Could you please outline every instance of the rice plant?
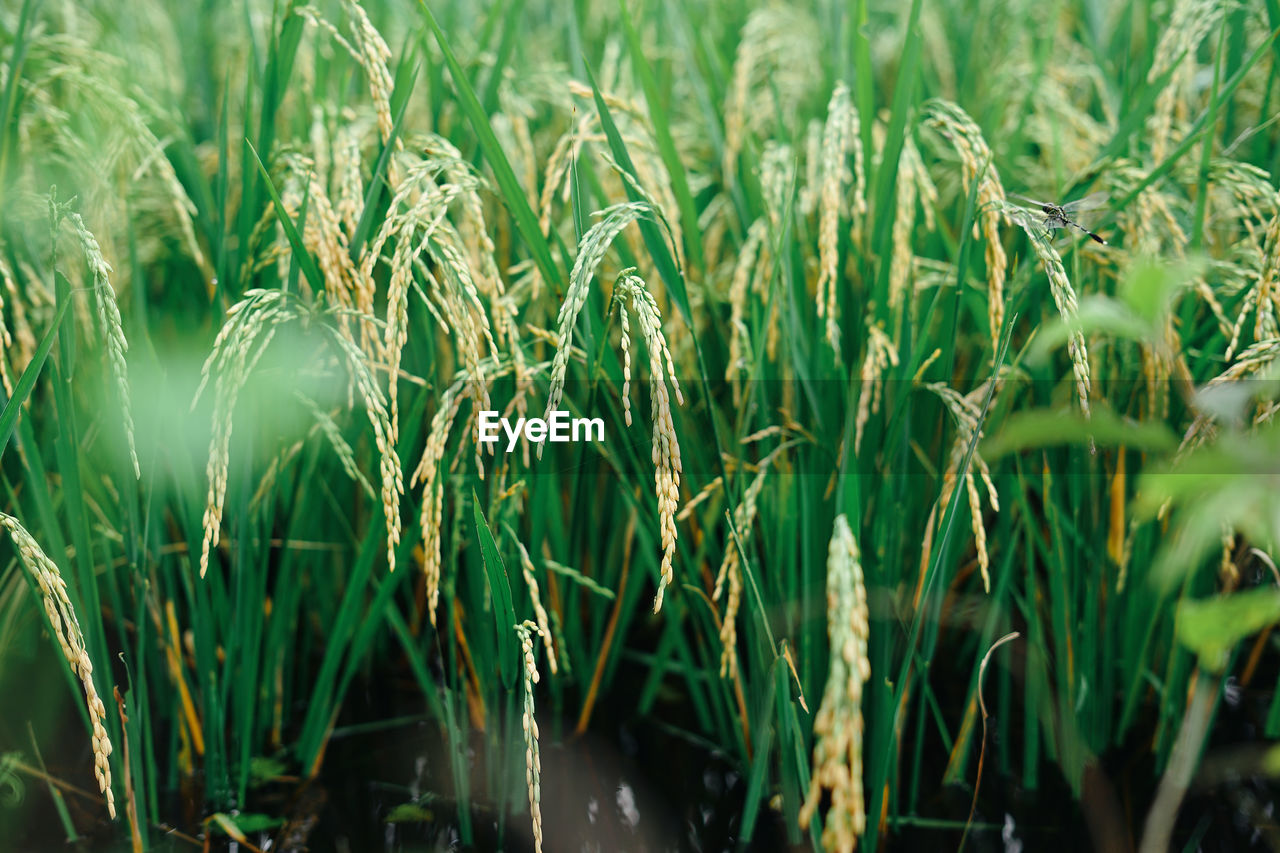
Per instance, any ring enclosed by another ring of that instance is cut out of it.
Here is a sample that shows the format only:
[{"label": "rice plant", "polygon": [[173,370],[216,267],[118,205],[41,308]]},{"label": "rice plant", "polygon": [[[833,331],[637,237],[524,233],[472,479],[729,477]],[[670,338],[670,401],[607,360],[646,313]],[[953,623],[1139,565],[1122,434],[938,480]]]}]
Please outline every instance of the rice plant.
[{"label": "rice plant", "polygon": [[[1048,3],[653,0],[568,4],[523,0],[261,0],[193,6],[22,1],[0,10],[0,696],[0,850],[478,850],[1273,849],[1280,717],[1277,416],[1280,406],[1280,9],[1274,2]],[[1061,211],[1096,193],[1107,200],[1073,228]]]}]

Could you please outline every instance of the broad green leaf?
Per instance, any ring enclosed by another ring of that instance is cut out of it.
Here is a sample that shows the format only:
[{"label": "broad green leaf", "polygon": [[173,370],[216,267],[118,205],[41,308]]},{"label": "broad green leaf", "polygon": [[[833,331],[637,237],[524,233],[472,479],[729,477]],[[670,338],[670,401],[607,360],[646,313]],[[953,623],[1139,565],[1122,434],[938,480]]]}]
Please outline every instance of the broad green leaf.
[{"label": "broad green leaf", "polygon": [[1227,662],[1227,657],[1233,647],[1246,637],[1280,621],[1280,589],[1266,586],[1200,600],[1184,599],[1179,603],[1176,632],[1179,640],[1198,655],[1202,667],[1219,673]]},{"label": "broad green leaf", "polygon": [[1104,409],[1096,409],[1088,420],[1081,413],[1044,410],[1031,411],[1010,416],[995,435],[985,440],[981,446],[981,456],[989,462],[1008,454],[1030,449],[1066,444],[1087,445],[1091,437],[1098,446],[1122,446],[1150,452],[1167,453],[1177,449],[1177,438],[1161,423],[1142,423],[1119,417]]}]

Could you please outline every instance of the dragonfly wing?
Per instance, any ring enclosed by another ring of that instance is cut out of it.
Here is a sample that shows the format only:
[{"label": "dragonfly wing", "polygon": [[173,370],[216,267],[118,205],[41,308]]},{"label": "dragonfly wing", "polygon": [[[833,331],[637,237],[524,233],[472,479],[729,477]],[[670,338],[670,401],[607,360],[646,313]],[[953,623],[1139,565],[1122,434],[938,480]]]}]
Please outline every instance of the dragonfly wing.
[{"label": "dragonfly wing", "polygon": [[1014,193],[1007,194],[1011,197],[1028,204],[1033,205],[1038,208],[1050,207],[1053,206],[1049,203],[1034,199]]},{"label": "dragonfly wing", "polygon": [[1099,191],[1085,197],[1063,205],[1063,211],[1069,215],[1075,213],[1092,210],[1105,206],[1109,199],[1109,194],[1105,191]]}]

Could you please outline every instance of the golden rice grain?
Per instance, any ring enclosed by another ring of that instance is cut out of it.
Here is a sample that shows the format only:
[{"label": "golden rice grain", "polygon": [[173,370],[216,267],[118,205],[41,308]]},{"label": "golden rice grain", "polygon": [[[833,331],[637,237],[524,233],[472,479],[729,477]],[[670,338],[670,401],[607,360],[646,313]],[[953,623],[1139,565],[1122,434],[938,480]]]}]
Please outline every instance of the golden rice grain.
[{"label": "golden rice grain", "polygon": [[[645,216],[653,214],[651,206],[642,201],[614,205],[599,213],[600,220],[583,235],[571,274],[568,289],[557,319],[556,351],[553,359],[546,412],[547,420],[559,406],[567,372],[574,325],[586,301],[589,286],[596,270],[614,240],[626,226]],[[543,445],[537,450],[540,459]]]},{"label": "golden rice grain", "polygon": [[547,655],[548,665],[552,675],[557,674],[557,659],[554,648],[552,634],[547,613],[540,599],[539,592],[539,586],[536,579],[534,566],[528,553],[523,544],[516,538],[515,541],[521,561],[522,574],[529,591],[537,622],[538,631],[542,636]]},{"label": "golden rice grain", "polygon": [[811,73],[812,47],[822,39],[812,18],[799,9],[763,6],[752,11],[741,31],[724,112],[725,142],[721,166],[725,184],[731,187],[736,183],[737,161],[749,134],[779,125],[793,126],[796,110],[810,92],[818,78]]},{"label": "golden rice grain", "polygon": [[857,120],[848,89],[843,82],[837,82],[828,106],[828,115],[823,135],[820,201],[819,206],[819,277],[817,283],[817,315],[825,321],[825,334],[838,362],[840,358],[840,336],[837,312],[838,308],[839,237],[838,226],[843,210],[842,200],[845,186],[851,179],[846,161],[850,148],[852,132]]},{"label": "golden rice grain", "polygon": [[736,619],[740,605],[743,586],[742,579],[742,552],[750,535],[757,512],[757,504],[768,471],[781,449],[772,452],[759,463],[757,474],[746,490],[733,515],[733,530],[726,540],[725,553],[715,583],[712,597],[713,601],[720,601],[727,580],[728,590],[725,613],[721,621],[719,636],[722,647],[720,674],[722,678],[736,678],[738,669],[736,649]]},{"label": "golden rice grain", "polygon": [[[5,299],[0,293],[0,380],[3,384],[6,399],[13,397],[13,387],[9,364],[9,353],[13,344],[13,339],[4,318]],[[16,303],[16,287],[12,280],[12,275],[6,262],[0,257],[0,280],[3,284],[5,290]]]},{"label": "golden rice grain", "polygon": [[878,412],[883,385],[883,377],[886,370],[891,366],[897,367],[899,363],[897,350],[893,343],[880,327],[869,322],[868,327],[867,352],[860,371],[861,385],[855,422],[855,438],[854,447],[855,453],[859,450],[865,426],[871,414]]},{"label": "golden rice grain", "polygon": [[[979,429],[982,402],[986,397],[991,379],[977,387],[966,396],[941,383],[930,383],[926,387],[938,394],[956,421],[957,431],[943,479],[943,485],[936,511],[936,517],[943,517],[953,496],[965,457],[971,444],[981,439],[983,433]],[[986,463],[975,448],[969,466],[963,471],[963,480],[969,504],[971,528],[974,536],[979,568],[983,579],[985,591],[990,592],[989,558],[980,497],[976,482],[977,478],[982,478],[992,511],[999,512],[999,498]],[[935,515],[931,515],[931,527]]]},{"label": "golden rice grain", "polygon": [[836,517],[827,561],[827,605],[830,648],[830,667],[820,706],[814,722],[813,776],[799,815],[800,826],[807,829],[826,792],[830,794],[821,838],[824,850],[851,853],[867,827],[863,783],[863,720],[861,708],[863,688],[871,674],[868,655],[869,613],[857,542],[844,514]]},{"label": "golden rice grain", "polygon": [[1027,234],[1036,254],[1043,265],[1049,280],[1051,294],[1061,317],[1069,328],[1068,350],[1072,363],[1077,396],[1082,411],[1087,418],[1091,412],[1089,400],[1091,387],[1090,370],[1086,343],[1079,325],[1078,306],[1074,290],[1066,274],[1060,255],[1039,226],[1026,216],[1016,216],[1015,220]]},{"label": "golden rice grain", "polygon": [[206,471],[209,487],[203,519],[203,537],[200,564],[201,578],[207,573],[210,550],[220,542],[220,527],[227,484],[227,475],[234,408],[239,394],[252,371],[274,336],[277,325],[297,316],[294,307],[280,290],[251,290],[227,312],[228,318],[215,340],[210,354],[204,363],[201,380],[192,403],[193,409],[212,375],[215,389],[213,432]]},{"label": "golden rice grain", "polygon": [[1165,159],[1176,117],[1186,115],[1185,98],[1191,85],[1196,64],[1195,51],[1207,34],[1217,28],[1223,14],[1223,5],[1217,0],[1174,0],[1168,25],[1157,43],[1147,77],[1147,84],[1154,84],[1171,69],[1178,68],[1170,82],[1162,89],[1147,124],[1152,159],[1158,163]]},{"label": "golden rice grain", "polygon": [[[390,103],[395,83],[386,64],[392,59],[392,52],[381,35],[372,24],[362,6],[355,0],[347,0],[344,4],[352,18],[351,26],[355,51],[355,57],[364,70],[368,79],[371,99],[376,113],[380,137],[384,144],[389,140],[393,126]],[[388,182],[393,188],[397,182],[392,177]]]},{"label": "golden rice grain", "polygon": [[120,400],[123,424],[135,477],[140,478],[140,470],[135,444],[130,394],[125,357],[128,345],[124,335],[115,293],[110,281],[111,268],[104,258],[97,240],[88,230],[79,214],[70,212],[68,219],[76,233],[93,277],[93,290],[100,329],[106,340],[108,358]]},{"label": "golden rice grain", "polygon": [[[658,503],[661,545],[663,549],[660,581],[654,604],[654,613],[660,612],[665,589],[674,579],[672,563],[677,539],[676,518],[679,502],[679,481],[682,468],[679,443],[674,428],[667,386],[669,380],[678,403],[683,404],[673,359],[664,336],[657,306],[644,281],[634,274],[634,269],[623,270],[615,287],[614,299],[625,313],[624,299],[630,298],[649,354],[651,415],[653,419],[653,439],[652,460],[655,467],[655,487]],[[629,353],[626,353],[628,372],[625,391],[629,391]],[[629,403],[625,403],[629,425]]]},{"label": "golden rice grain", "polygon": [[387,530],[387,555],[389,571],[396,569],[396,548],[400,541],[401,525],[399,506],[400,498],[405,492],[399,456],[393,438],[393,426],[387,409],[386,400],[371,371],[364,354],[351,340],[335,331],[330,336],[330,341],[344,358],[346,367],[356,388],[360,393],[369,420],[374,432],[375,444],[380,456],[379,466],[381,483],[380,494]]},{"label": "golden rice grain", "polygon": [[21,561],[40,589],[44,608],[61,650],[72,671],[80,680],[84,690],[91,725],[96,779],[105,798],[109,815],[114,821],[116,817],[109,759],[112,746],[104,725],[106,713],[92,677],[93,669],[77,617],[66,591],[66,585],[58,568],[16,518],[0,512],[0,525],[8,531],[18,552]]},{"label": "golden rice grain", "polygon": [[526,781],[530,806],[535,852],[542,853],[543,827],[540,806],[540,757],[538,740],[539,731],[534,712],[533,685],[540,680],[534,656],[532,636],[533,632],[543,633],[542,629],[534,622],[526,621],[514,627],[521,642],[524,668],[522,726],[526,748]]},{"label": "golden rice grain", "polygon": [[445,391],[432,419],[423,455],[410,481],[411,487],[422,482],[423,492],[421,507],[421,527],[423,538],[424,564],[427,592],[427,609],[432,625],[436,624],[435,613],[438,605],[441,559],[440,537],[443,497],[443,485],[440,468],[448,438],[462,398],[462,383],[454,383]]},{"label": "golden rice grain", "polygon": [[976,197],[977,211],[974,224],[974,238],[981,234],[985,242],[985,257],[988,274],[988,317],[993,356],[998,346],[1005,311],[1003,289],[1008,263],[999,232],[1000,223],[1007,221],[1004,202],[1005,193],[989,147],[978,125],[958,105],[939,99],[932,99],[924,107],[924,123],[935,129],[950,143],[961,160],[963,184],[966,194],[973,181],[979,181]]}]

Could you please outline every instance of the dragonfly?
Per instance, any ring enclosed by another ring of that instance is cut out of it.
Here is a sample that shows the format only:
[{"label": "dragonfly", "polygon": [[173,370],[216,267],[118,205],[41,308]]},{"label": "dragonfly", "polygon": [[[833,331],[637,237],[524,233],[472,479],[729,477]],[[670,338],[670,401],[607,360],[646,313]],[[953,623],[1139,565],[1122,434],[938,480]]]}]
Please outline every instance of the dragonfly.
[{"label": "dragonfly", "polygon": [[1052,232],[1058,229],[1072,227],[1080,231],[1101,245],[1107,245],[1106,240],[1078,223],[1075,218],[1078,214],[1105,206],[1108,200],[1108,192],[1100,191],[1063,205],[1037,200],[1014,194],[1010,195],[1038,209],[1039,214],[1044,216],[1042,223],[1047,232]]}]

